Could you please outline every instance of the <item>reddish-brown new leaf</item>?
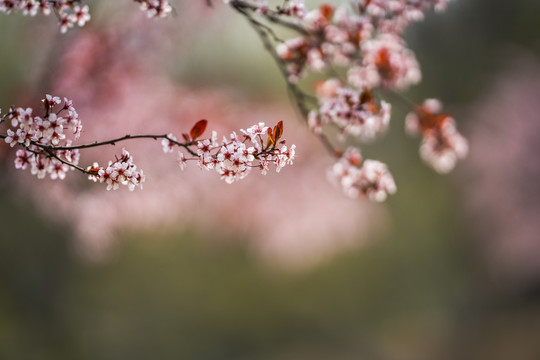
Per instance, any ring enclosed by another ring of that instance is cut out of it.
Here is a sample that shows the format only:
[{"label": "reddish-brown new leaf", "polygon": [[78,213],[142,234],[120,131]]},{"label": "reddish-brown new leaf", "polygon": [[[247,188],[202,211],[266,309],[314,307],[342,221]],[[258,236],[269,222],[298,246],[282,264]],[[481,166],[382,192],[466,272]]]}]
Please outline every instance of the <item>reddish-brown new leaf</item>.
[{"label": "reddish-brown new leaf", "polygon": [[190,136],[192,140],[194,140],[201,136],[204,132],[207,126],[207,120],[203,119],[203,120],[198,121],[192,128],[190,132]]},{"label": "reddish-brown new leaf", "polygon": [[277,143],[280,137],[282,136],[283,132],[283,121],[281,121],[274,127],[273,134],[273,139],[274,143]]},{"label": "reddish-brown new leaf", "polygon": [[269,127],[267,131],[268,137],[266,148],[268,148],[274,144],[274,137],[272,129]]}]

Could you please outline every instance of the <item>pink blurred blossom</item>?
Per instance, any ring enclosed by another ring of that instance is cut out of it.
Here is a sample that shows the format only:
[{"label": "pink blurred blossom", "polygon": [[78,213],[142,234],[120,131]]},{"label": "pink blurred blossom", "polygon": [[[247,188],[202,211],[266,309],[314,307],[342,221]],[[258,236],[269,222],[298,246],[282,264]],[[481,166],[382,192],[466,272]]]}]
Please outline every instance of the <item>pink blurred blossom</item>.
[{"label": "pink blurred blossom", "polygon": [[538,99],[540,92],[540,64],[537,60],[522,56],[514,60],[498,76],[492,87],[488,90],[484,97],[474,105],[470,115],[471,123],[469,134],[472,145],[470,158],[467,162],[469,170],[463,189],[467,189],[468,215],[482,240],[478,244],[483,250],[494,276],[503,283],[520,286],[532,281],[540,281],[540,190],[540,163],[538,156],[540,149],[540,124],[538,117],[540,106]]}]

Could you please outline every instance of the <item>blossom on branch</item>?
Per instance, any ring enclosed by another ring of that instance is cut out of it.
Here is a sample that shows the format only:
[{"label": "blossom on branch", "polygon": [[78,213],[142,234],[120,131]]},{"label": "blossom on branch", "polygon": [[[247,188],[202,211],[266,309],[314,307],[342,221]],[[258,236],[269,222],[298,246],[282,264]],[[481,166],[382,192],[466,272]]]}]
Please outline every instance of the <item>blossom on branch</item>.
[{"label": "blossom on branch", "polygon": [[[408,48],[403,36],[404,29],[413,22],[423,20],[425,12],[433,8],[437,11],[443,11],[450,0],[356,0],[349,4],[336,7],[325,2],[311,11],[305,11],[302,1],[295,1],[294,6],[301,6],[302,11],[291,13],[285,10],[294,3],[286,0],[283,6],[270,9],[266,3],[246,0],[230,0],[225,2],[247,18],[259,35],[267,50],[273,55],[309,128],[317,135],[330,153],[339,157],[343,150],[333,145],[331,138],[326,133],[327,128],[338,129],[337,140],[343,140],[347,137],[354,137],[361,141],[370,141],[387,131],[391,115],[391,104],[377,97],[389,93],[410,107],[411,102],[397,93],[421,81],[421,70],[413,51]],[[411,114],[407,121],[409,128],[415,119],[422,136],[421,157],[439,172],[448,172],[454,167],[457,160],[467,156],[467,142],[456,130],[455,121],[448,115],[441,115],[425,106],[414,107],[416,119]],[[384,163],[372,160],[356,163],[348,161],[348,149],[334,166],[329,177],[340,184],[345,193],[353,197],[363,196],[376,201],[383,201],[388,194],[395,194],[395,184]],[[314,87],[313,96],[298,84],[310,71],[322,73],[325,78]],[[272,29],[273,23],[291,30],[297,34],[289,39],[280,40]]]},{"label": "blossom on branch", "polygon": [[364,197],[377,202],[381,202],[386,200],[388,194],[392,194],[396,193],[397,189],[393,178],[384,163],[374,160],[363,160],[358,149],[354,148],[348,148],[341,158],[329,169],[328,174],[329,180],[339,186],[346,195],[352,198]]},{"label": "blossom on branch", "polygon": [[133,0],[140,3],[140,9],[145,12],[149,18],[156,17],[161,17],[163,18],[168,16],[172,12],[172,8],[167,0]]},{"label": "blossom on branch", "polygon": [[109,161],[108,167],[101,167],[96,163],[86,169],[89,174],[89,179],[95,182],[106,183],[108,191],[118,189],[120,185],[128,186],[129,190],[132,191],[138,186],[142,187],[142,183],[146,180],[142,170],[137,170],[137,166],[133,162],[133,158],[129,152],[122,148],[122,156],[114,161],[115,162]]},{"label": "blossom on branch", "polygon": [[357,88],[368,88],[383,87],[393,89],[404,89],[411,85],[418,83],[421,79],[421,74],[419,66],[413,52],[406,48],[403,39],[393,34],[382,34],[373,39],[367,40],[362,44],[361,50],[362,62],[350,68],[348,72],[348,81]]},{"label": "blossom on branch", "polygon": [[[86,0],[0,0],[0,12],[8,14],[20,12],[26,16],[34,16],[40,13],[47,16],[53,13],[57,16],[60,30],[63,34],[76,25],[80,27],[84,26],[91,18],[88,5],[85,4]],[[167,17],[173,10],[171,6],[167,0],[132,0],[140,4],[140,9],[145,12],[149,18],[154,17]]]},{"label": "blossom on branch", "polygon": [[[48,95],[42,101],[44,116],[33,116],[33,109],[29,108],[11,107],[8,112],[1,118],[3,123],[6,119],[17,130],[8,129],[7,134],[4,138],[6,143],[13,147],[17,145],[25,148],[16,152],[15,167],[19,169],[25,169],[30,164],[31,173],[41,179],[49,174],[51,179],[64,179],[70,164],[73,171],[78,165],[80,156],[78,148],[70,149],[73,141],[67,136],[77,139],[81,135],[82,125],[77,112],[73,106],[71,101],[65,98],[64,105],[60,108],[61,98]],[[55,147],[59,149],[53,151]]]},{"label": "blossom on branch", "polygon": [[462,159],[468,154],[468,141],[457,131],[455,120],[449,115],[441,112],[442,106],[438,100],[434,99],[426,99],[423,104],[416,106],[415,111],[407,115],[405,124],[407,132],[413,135],[418,134],[422,135],[422,142],[420,148],[420,153],[423,160],[434,168],[438,173],[447,173],[454,168],[458,159]]},{"label": "blossom on branch", "polygon": [[383,100],[378,105],[371,91],[367,89],[361,92],[342,87],[338,79],[329,79],[318,86],[317,94],[319,99],[320,106],[319,111],[319,115],[313,110],[309,116],[309,125],[314,131],[323,125],[332,125],[338,128],[342,137],[350,135],[359,138],[364,141],[372,140],[378,135],[384,133],[387,129],[389,124],[391,113],[391,105]]},{"label": "blossom on branch", "polygon": [[369,17],[379,30],[384,31],[398,33],[402,33],[405,28],[413,22],[423,20],[425,11],[433,7],[438,12],[444,11],[451,0],[357,0],[360,13]]},{"label": "blossom on branch", "polygon": [[[213,132],[211,138],[197,141],[197,150],[193,157],[187,157],[179,151],[178,164],[183,171],[188,160],[195,160],[201,169],[216,170],[223,180],[230,184],[246,177],[252,169],[258,169],[264,175],[269,171],[270,165],[274,165],[277,173],[287,165],[292,164],[295,157],[295,145],[287,147],[281,137],[283,133],[283,122],[280,121],[273,129],[261,122],[246,129],[239,130],[245,136],[239,137],[236,132],[231,133],[228,138],[224,136],[221,142],[218,141],[217,133]],[[194,140],[203,133],[206,126],[206,120],[202,120],[193,127],[190,135],[184,134],[184,138]],[[193,136],[194,129],[198,131],[194,133],[198,136]]]},{"label": "blossom on branch", "polygon": [[163,135],[127,135],[123,137],[106,141],[74,146],[67,135],[77,139],[80,135],[82,126],[71,100],[64,98],[64,105],[60,106],[62,102],[59,97],[47,95],[42,101],[44,116],[32,116],[33,109],[29,108],[10,108],[9,112],[0,118],[0,124],[7,120],[15,129],[7,129],[6,135],[0,134],[4,141],[12,147],[19,146],[23,149],[16,152],[15,167],[24,170],[30,165],[31,173],[41,179],[49,174],[51,179],[64,179],[68,170],[78,170],[88,175],[90,180],[107,184],[107,190],[116,190],[123,184],[132,191],[137,187],[142,187],[145,177],[142,170],[138,170],[130,153],[124,148],[121,156],[104,167],[96,163],[84,169],[78,166],[80,156],[79,151],[83,149],[108,145],[114,145],[118,142],[137,138],[162,139],[161,144],[165,153],[172,153],[175,147],[182,147],[191,157],[187,158],[180,151],[178,161],[180,168],[184,168],[187,160],[196,160],[200,168],[207,169],[215,169],[226,182],[230,184],[246,177],[253,168],[259,169],[263,175],[267,173],[270,165],[274,165],[278,173],[284,166],[292,164],[295,156],[295,145],[285,146],[286,141],[281,138],[283,134],[283,122],[279,122],[273,129],[260,123],[240,132],[245,136],[239,137],[234,131],[228,138],[224,137],[222,141],[218,141],[217,133],[213,130],[211,138],[198,140],[203,134],[207,126],[207,120],[200,120],[193,126],[188,134],[182,134],[185,142],[179,142],[173,134]]},{"label": "blossom on branch", "polygon": [[90,19],[89,9],[88,5],[83,5],[84,0],[0,0],[0,11],[7,14],[21,12],[26,16],[34,16],[40,13],[47,16],[54,12],[58,18],[58,24],[62,33],[65,33],[67,30],[75,25],[84,26]]}]

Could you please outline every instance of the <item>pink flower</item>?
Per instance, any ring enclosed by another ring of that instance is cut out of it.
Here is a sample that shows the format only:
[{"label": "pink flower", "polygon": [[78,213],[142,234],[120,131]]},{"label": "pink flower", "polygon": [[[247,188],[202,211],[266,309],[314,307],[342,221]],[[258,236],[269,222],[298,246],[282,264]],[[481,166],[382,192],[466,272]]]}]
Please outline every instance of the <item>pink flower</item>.
[{"label": "pink flower", "polygon": [[161,142],[163,148],[163,152],[166,153],[170,153],[174,151],[174,148],[175,144],[169,140],[170,139],[172,140],[176,141],[177,140],[175,136],[171,133],[167,135],[168,137],[169,139],[167,139],[163,139]]},{"label": "pink flower", "polygon": [[342,87],[337,89],[334,96],[320,98],[320,122],[314,115],[310,115],[310,126],[315,129],[322,124],[331,124],[337,126],[341,131],[343,137],[349,135],[357,137],[365,141],[372,140],[379,135],[385,132],[389,124],[391,113],[391,105],[382,100],[378,105],[369,90],[359,92]]},{"label": "pink flower", "polygon": [[385,201],[388,194],[394,194],[397,190],[394,180],[387,168],[385,164],[375,160],[364,160],[363,163],[359,150],[354,148],[348,148],[343,156],[329,169],[328,174],[329,180],[339,186],[346,195],[352,198],[365,197],[372,201],[379,202]]},{"label": "pink flower", "polygon": [[450,116],[441,112],[442,106],[438,100],[434,99],[426,99],[424,104],[416,107],[415,112],[407,115],[405,124],[407,132],[411,134],[421,133],[422,137],[422,142],[420,148],[420,154],[423,160],[435,169],[438,173],[448,173],[454,168],[458,160],[465,158],[468,152],[468,142],[457,130],[455,120]]},{"label": "pink flower", "polygon": [[72,21],[78,25],[79,26],[84,26],[90,19],[89,9],[88,5],[84,5],[83,7],[78,6],[74,6],[73,10]]},{"label": "pink flower", "polygon": [[27,168],[28,164],[30,164],[34,157],[34,154],[25,150],[17,150],[16,155],[15,164],[15,168],[23,170]]}]

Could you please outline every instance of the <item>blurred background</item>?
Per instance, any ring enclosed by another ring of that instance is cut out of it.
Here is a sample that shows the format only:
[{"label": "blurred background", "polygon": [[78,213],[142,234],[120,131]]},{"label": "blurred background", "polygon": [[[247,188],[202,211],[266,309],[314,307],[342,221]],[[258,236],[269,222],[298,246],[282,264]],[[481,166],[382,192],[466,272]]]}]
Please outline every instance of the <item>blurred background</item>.
[{"label": "blurred background", "polygon": [[[265,177],[254,173],[240,183],[226,185],[214,173],[204,173],[194,166],[182,173],[175,164],[175,155],[163,155],[159,142],[125,143],[148,178],[143,190],[110,192],[72,172],[66,181],[39,180],[13,168],[13,150],[0,145],[0,359],[222,359],[315,360],[322,359],[415,360],[451,359],[540,360],[540,118],[540,2],[525,0],[455,0],[444,14],[428,14],[426,20],[409,28],[406,38],[422,66],[424,80],[405,95],[417,103],[430,96],[441,99],[470,143],[470,155],[448,176],[438,176],[418,158],[418,140],[404,135],[403,120],[407,109],[394,108],[390,132],[377,142],[361,147],[365,156],[387,162],[399,189],[384,205],[348,200],[324,179],[331,159],[305,129],[285,91],[284,80],[245,21],[218,1],[210,9],[203,1],[172,1],[177,14],[166,20],[149,20],[128,0],[121,2],[91,1],[92,22],[61,36],[53,18],[0,14],[0,107],[5,110],[12,104],[35,107],[46,92],[72,99],[84,123],[83,142],[135,133],[174,132],[177,136],[203,117],[222,135],[260,121],[270,124],[285,121],[285,138],[298,146],[295,165]],[[83,165],[111,160],[122,148],[113,146],[82,154]],[[321,2],[307,0],[309,8]]]}]

